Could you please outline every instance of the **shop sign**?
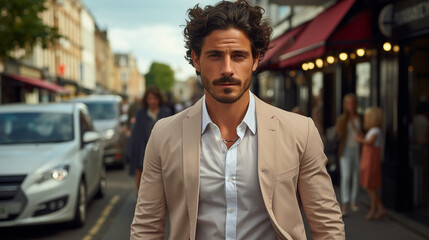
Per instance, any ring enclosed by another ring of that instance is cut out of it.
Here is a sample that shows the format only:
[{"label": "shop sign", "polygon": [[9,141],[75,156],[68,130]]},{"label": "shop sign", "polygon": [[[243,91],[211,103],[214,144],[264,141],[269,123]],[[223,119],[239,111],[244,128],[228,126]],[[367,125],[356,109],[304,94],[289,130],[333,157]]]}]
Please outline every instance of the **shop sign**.
[{"label": "shop sign", "polygon": [[20,75],[33,78],[40,79],[42,78],[42,74],[40,70],[32,68],[22,65],[20,66],[19,67],[19,75]]},{"label": "shop sign", "polygon": [[413,37],[429,32],[429,0],[404,0],[397,2],[392,6],[392,4],[387,5],[385,8],[381,10],[379,17],[379,22],[380,30],[384,35],[388,37],[392,36],[399,39],[404,38]]},{"label": "shop sign", "polygon": [[422,32],[429,32],[429,0],[416,0],[412,1],[403,1],[399,2],[395,5],[394,22],[393,32],[395,36],[400,36],[404,35],[413,36],[418,35]]}]

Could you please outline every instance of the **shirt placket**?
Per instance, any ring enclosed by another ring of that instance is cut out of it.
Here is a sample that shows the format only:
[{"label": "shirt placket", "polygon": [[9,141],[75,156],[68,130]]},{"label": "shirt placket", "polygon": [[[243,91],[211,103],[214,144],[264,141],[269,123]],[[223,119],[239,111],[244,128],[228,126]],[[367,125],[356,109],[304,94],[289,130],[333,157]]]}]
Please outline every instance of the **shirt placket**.
[{"label": "shirt placket", "polygon": [[237,148],[235,143],[226,153],[225,164],[225,185],[226,207],[226,239],[236,239],[237,210],[237,200],[236,177],[236,170],[237,152]]}]

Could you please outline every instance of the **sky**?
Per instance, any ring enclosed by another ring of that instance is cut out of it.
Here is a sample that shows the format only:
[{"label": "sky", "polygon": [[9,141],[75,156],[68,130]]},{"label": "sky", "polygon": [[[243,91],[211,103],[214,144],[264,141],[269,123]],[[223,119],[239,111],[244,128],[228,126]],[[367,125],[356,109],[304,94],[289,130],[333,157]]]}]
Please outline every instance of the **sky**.
[{"label": "sky", "polygon": [[195,76],[195,70],[184,58],[185,52],[183,32],[187,17],[186,12],[198,3],[202,6],[213,5],[220,0],[119,0],[81,0],[85,5],[93,16],[100,29],[108,31],[108,36],[113,52],[118,53],[131,53],[136,58],[138,67],[141,74],[146,74],[150,66],[153,61],[164,63],[169,65],[174,70],[176,79],[182,81],[186,80],[191,76]]}]

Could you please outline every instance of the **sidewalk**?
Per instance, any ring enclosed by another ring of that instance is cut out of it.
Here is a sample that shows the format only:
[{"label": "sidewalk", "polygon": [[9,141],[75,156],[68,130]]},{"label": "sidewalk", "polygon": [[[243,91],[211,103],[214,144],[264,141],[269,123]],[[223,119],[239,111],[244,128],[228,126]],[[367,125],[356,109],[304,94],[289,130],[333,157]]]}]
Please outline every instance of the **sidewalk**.
[{"label": "sidewalk", "polygon": [[[343,219],[345,223],[346,233],[346,240],[358,240],[362,239],[367,240],[377,240],[381,239],[398,240],[422,240],[429,239],[429,227],[421,224],[402,215],[388,209],[388,214],[383,219],[367,221],[364,218],[369,208],[370,202],[368,197],[362,190],[359,194],[359,206],[360,208],[358,212],[353,212],[349,211],[347,216]],[[340,192],[338,187],[335,187],[337,198]]]}]

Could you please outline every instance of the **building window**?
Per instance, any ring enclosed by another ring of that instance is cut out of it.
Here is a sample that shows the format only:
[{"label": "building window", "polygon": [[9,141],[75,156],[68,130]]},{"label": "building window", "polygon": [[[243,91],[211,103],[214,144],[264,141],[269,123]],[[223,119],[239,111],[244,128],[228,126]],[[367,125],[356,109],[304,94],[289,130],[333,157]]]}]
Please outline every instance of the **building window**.
[{"label": "building window", "polygon": [[357,63],[356,66],[356,94],[358,102],[358,112],[362,114],[363,114],[366,108],[370,107],[371,101],[370,103],[371,85],[370,78],[371,70],[371,66],[369,62],[363,62],[361,63]]}]

